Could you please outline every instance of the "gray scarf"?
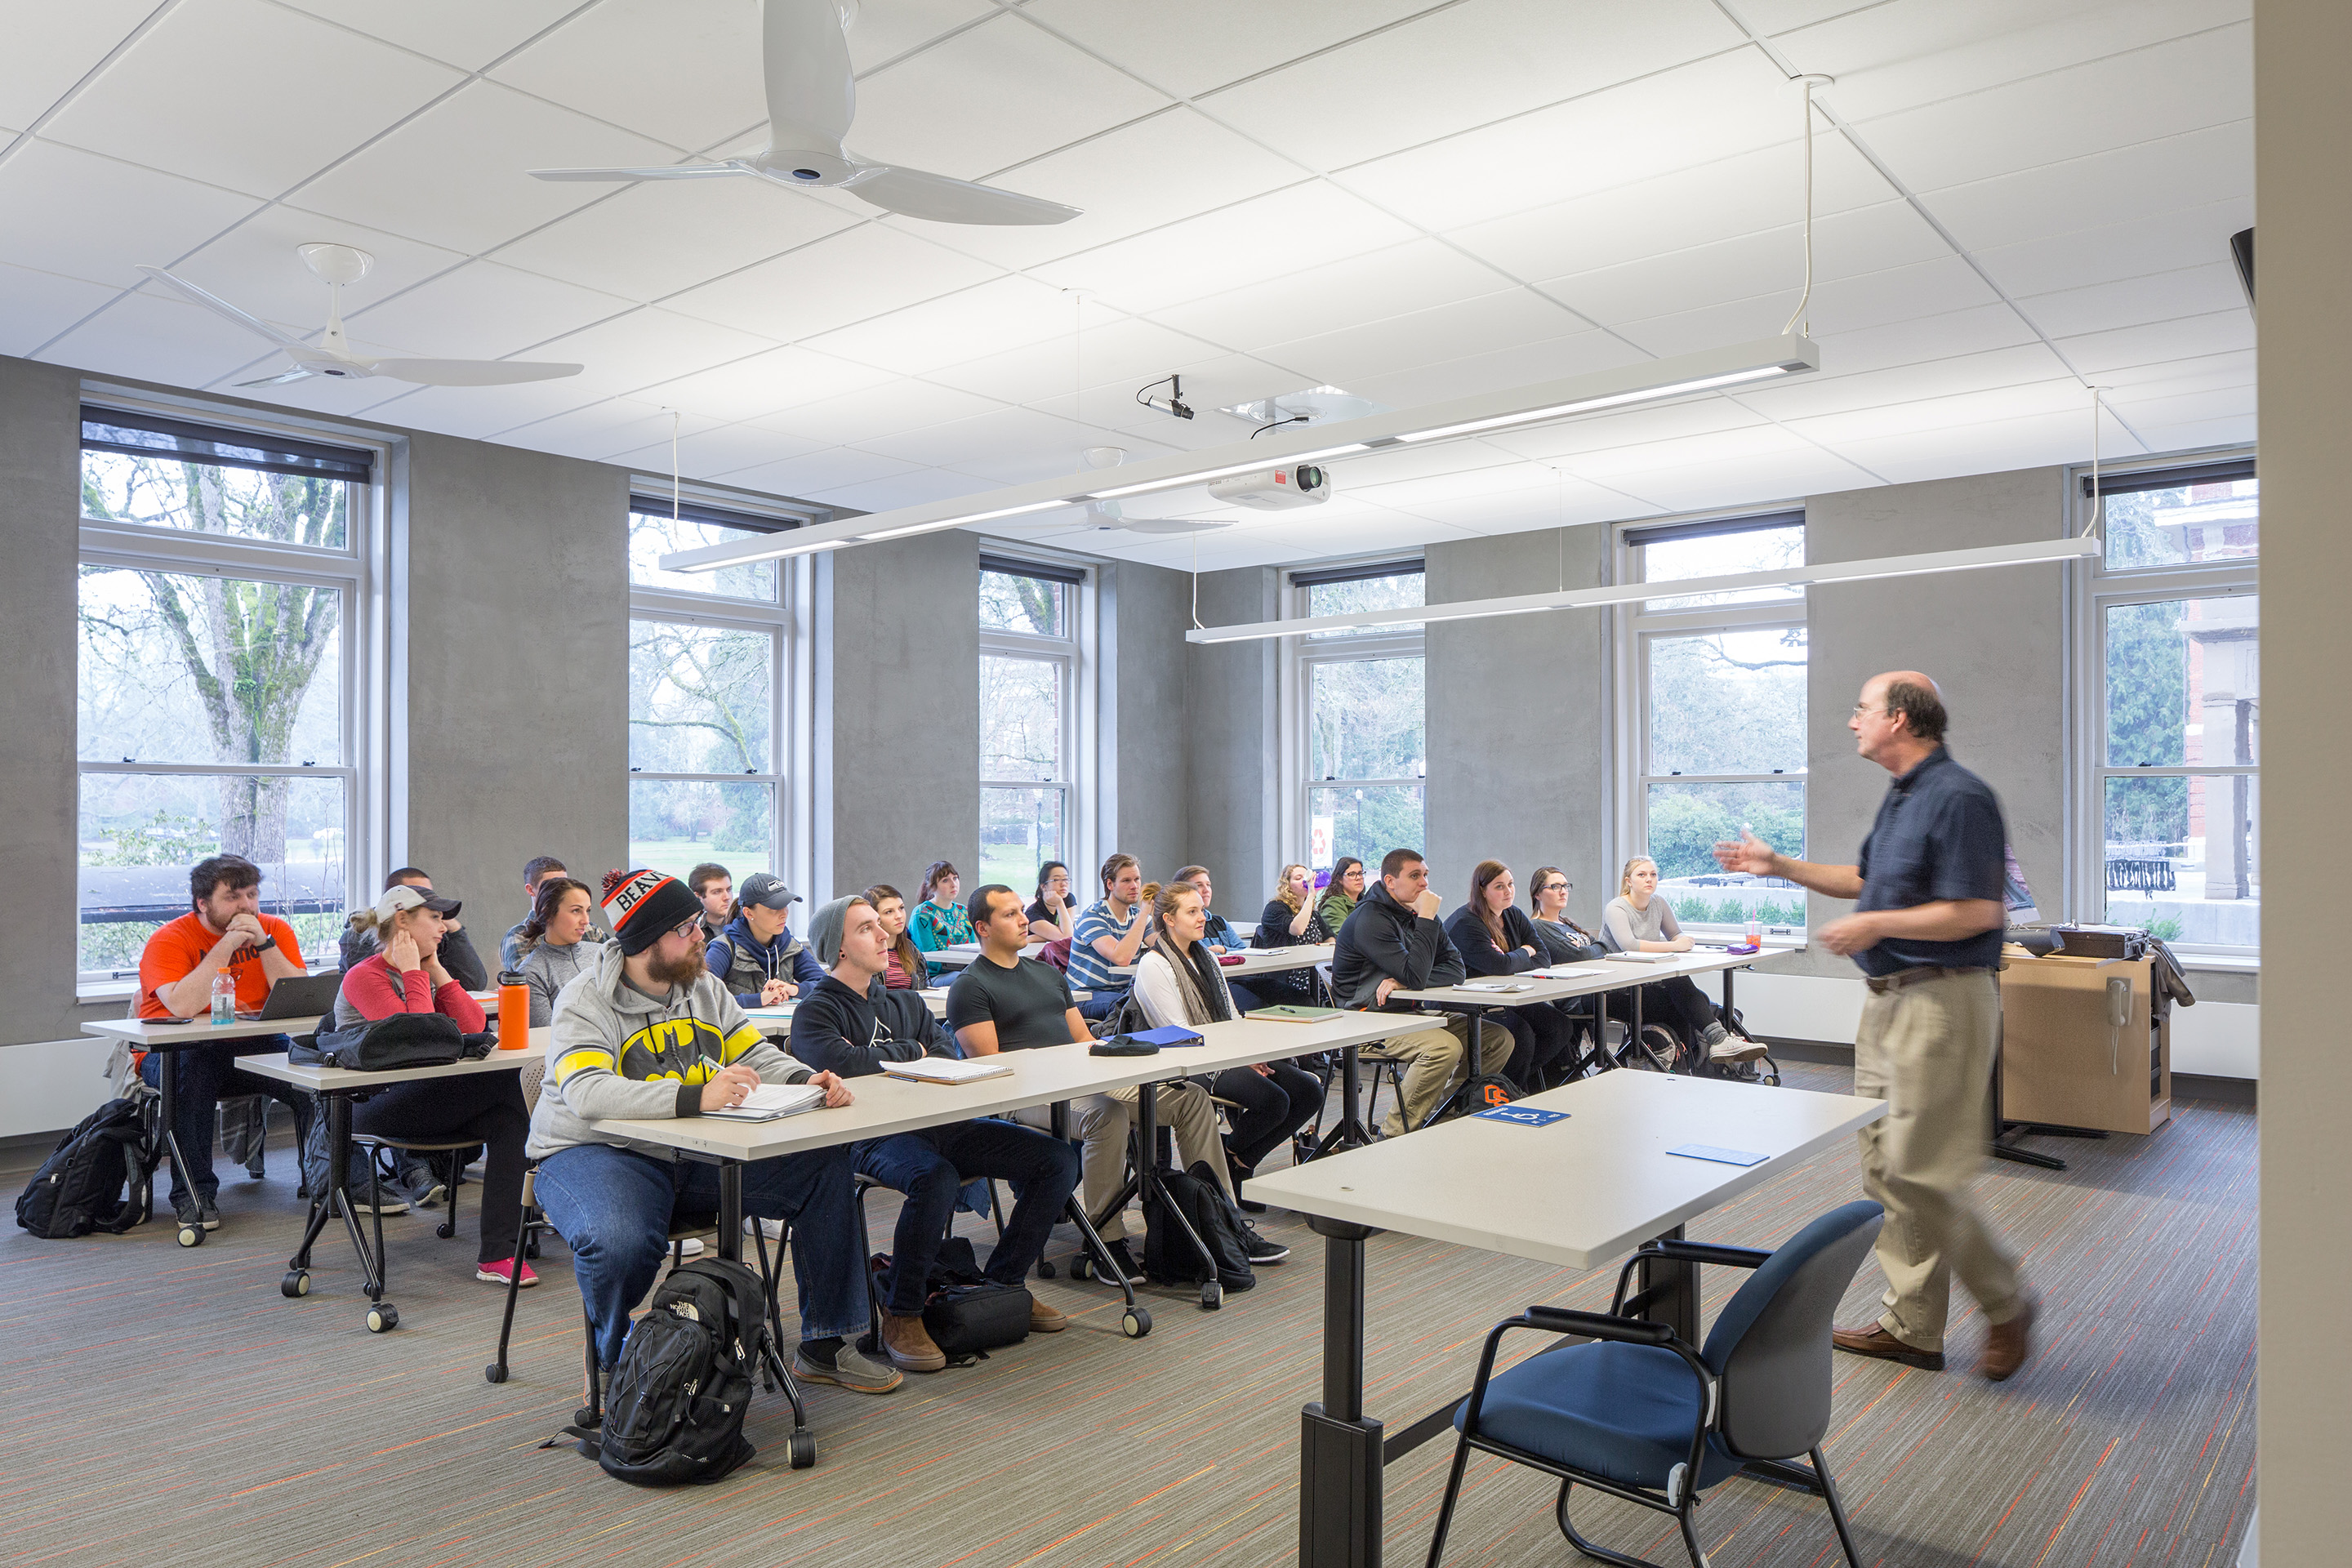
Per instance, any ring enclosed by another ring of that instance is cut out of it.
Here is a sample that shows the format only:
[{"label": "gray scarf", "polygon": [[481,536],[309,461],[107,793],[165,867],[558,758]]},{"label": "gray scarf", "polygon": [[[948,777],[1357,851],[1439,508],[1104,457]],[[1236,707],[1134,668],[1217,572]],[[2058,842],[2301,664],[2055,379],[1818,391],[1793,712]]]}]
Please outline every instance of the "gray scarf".
[{"label": "gray scarf", "polygon": [[1188,950],[1180,950],[1162,927],[1155,927],[1150,946],[1169,963],[1175,976],[1189,1026],[1196,1027],[1213,1022],[1231,1020],[1235,1015],[1232,998],[1219,965],[1202,942],[1192,943]]}]

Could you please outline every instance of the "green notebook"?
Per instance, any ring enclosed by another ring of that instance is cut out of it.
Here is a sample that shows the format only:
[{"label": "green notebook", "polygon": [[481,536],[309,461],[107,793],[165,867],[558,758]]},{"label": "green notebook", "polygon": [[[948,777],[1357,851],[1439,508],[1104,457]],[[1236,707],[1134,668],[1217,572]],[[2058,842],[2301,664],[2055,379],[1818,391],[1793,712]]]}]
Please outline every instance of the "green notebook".
[{"label": "green notebook", "polygon": [[1294,1005],[1279,1005],[1245,1012],[1244,1018],[1287,1022],[1316,1022],[1341,1016],[1341,1010],[1328,1007]]}]

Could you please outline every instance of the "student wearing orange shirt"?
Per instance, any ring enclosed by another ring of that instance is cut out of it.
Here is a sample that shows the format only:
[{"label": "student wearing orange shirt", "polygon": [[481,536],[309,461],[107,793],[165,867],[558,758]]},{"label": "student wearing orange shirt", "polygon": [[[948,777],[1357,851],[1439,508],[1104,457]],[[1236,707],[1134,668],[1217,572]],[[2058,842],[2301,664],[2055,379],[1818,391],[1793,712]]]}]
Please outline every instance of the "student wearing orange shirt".
[{"label": "student wearing orange shirt", "polygon": [[[243,856],[221,855],[200,861],[190,872],[191,911],[154,931],[141,954],[138,1016],[143,1019],[194,1018],[208,1015],[214,978],[224,972],[233,978],[239,1012],[259,1011],[276,980],[305,973],[297,934],[286,921],[259,911],[259,869]],[[182,1162],[173,1166],[171,1200],[181,1224],[218,1229],[217,1187],[212,1159],[218,1100],[225,1097],[266,1093],[292,1108],[299,1142],[316,1106],[310,1096],[284,1084],[244,1073],[234,1065],[239,1056],[284,1053],[291,1044],[285,1035],[272,1035],[224,1041],[176,1051],[148,1051],[141,1068],[146,1082],[158,1087],[166,1066],[175,1071],[174,1133]]]}]

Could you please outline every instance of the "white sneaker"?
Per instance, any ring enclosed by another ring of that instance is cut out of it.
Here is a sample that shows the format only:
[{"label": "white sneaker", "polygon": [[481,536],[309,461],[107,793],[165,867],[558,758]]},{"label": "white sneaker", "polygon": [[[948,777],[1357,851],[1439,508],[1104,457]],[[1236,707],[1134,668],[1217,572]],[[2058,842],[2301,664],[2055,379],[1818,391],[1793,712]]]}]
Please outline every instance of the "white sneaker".
[{"label": "white sneaker", "polygon": [[705,1250],[705,1245],[699,1238],[689,1237],[677,1242],[676,1246],[679,1256],[683,1258],[701,1257]]},{"label": "white sneaker", "polygon": [[747,1215],[744,1222],[744,1232],[747,1236],[755,1234],[755,1226],[759,1234],[763,1234],[770,1241],[782,1241],[786,1234],[786,1223],[779,1219],[768,1219]]},{"label": "white sneaker", "polygon": [[1762,1044],[1740,1036],[1732,1034],[1718,1022],[1709,1025],[1706,1038],[1709,1059],[1718,1062],[1744,1062],[1758,1059],[1766,1055],[1766,1048]]}]

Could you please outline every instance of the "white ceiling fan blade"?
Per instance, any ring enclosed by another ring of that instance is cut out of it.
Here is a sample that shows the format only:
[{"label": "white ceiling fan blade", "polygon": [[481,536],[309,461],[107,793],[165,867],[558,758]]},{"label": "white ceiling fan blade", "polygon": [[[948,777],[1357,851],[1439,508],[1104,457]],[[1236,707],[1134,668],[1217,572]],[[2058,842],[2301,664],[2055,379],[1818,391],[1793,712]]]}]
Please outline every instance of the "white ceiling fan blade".
[{"label": "white ceiling fan blade", "polygon": [[1205,532],[1229,528],[1234,525],[1229,521],[1193,521],[1171,519],[1134,519],[1115,525],[1135,532],[1151,534],[1178,534]]},{"label": "white ceiling fan blade", "polygon": [[855,84],[844,31],[844,12],[835,0],[764,0],[762,44],[765,92],[771,124],[777,142],[791,141],[790,130],[810,131],[837,146],[849,129],[856,112]]},{"label": "white ceiling fan blade", "polygon": [[1059,224],[1081,215],[1079,208],[922,171],[866,163],[839,187],[874,205],[909,216],[941,222],[1003,226]]},{"label": "white ceiling fan blade", "polygon": [[640,167],[533,169],[527,172],[533,177],[545,181],[595,182],[612,183],[674,179],[690,179],[738,174],[749,172],[729,163]]},{"label": "white ceiling fan blade", "polygon": [[311,377],[319,373],[303,366],[298,366],[277,375],[235,384],[241,388],[282,384]]},{"label": "white ceiling fan blade", "polygon": [[500,385],[554,379],[577,374],[584,367],[576,363],[443,359],[411,359],[391,358],[373,361],[366,366],[373,374],[428,385],[460,386]]},{"label": "white ceiling fan blade", "polygon": [[164,284],[192,301],[285,348],[307,348],[302,341],[224,300],[202,288],[156,267],[142,265],[139,269],[152,279]]}]

